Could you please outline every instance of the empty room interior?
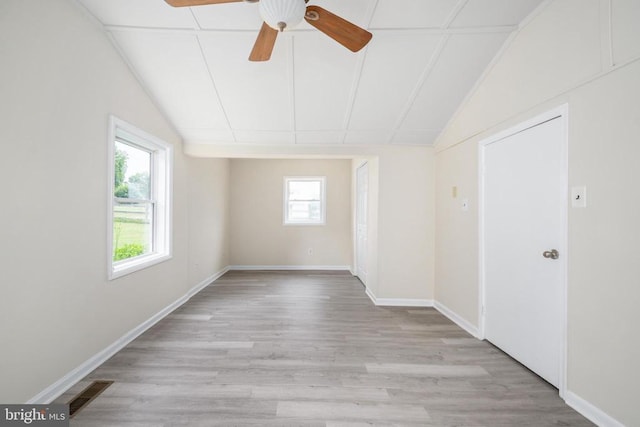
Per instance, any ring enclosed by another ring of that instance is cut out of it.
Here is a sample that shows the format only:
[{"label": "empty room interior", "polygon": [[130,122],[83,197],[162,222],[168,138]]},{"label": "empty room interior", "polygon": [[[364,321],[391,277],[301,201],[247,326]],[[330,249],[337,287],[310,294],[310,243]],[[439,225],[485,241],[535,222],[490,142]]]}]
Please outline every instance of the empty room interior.
[{"label": "empty room interior", "polygon": [[[473,426],[558,425],[640,426],[637,385],[640,381],[640,249],[640,167],[640,1],[634,0],[155,0],[1,0],[0,5],[0,176],[5,184],[0,220],[0,405],[70,404],[73,425]],[[99,395],[83,397],[96,381],[108,381]]]}]

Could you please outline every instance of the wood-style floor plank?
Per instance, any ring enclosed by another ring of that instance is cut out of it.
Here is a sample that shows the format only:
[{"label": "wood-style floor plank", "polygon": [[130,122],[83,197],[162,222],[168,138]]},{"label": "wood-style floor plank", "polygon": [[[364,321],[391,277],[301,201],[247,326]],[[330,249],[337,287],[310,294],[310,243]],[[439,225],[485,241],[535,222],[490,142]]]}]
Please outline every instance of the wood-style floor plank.
[{"label": "wood-style floor plank", "polygon": [[359,281],[348,274],[337,272],[229,272],[146,332],[58,399],[66,403],[93,380],[104,379],[116,382],[72,419],[71,426],[355,426],[588,426],[593,425],[559,399],[558,391],[489,343],[476,340],[432,308],[374,307]]}]

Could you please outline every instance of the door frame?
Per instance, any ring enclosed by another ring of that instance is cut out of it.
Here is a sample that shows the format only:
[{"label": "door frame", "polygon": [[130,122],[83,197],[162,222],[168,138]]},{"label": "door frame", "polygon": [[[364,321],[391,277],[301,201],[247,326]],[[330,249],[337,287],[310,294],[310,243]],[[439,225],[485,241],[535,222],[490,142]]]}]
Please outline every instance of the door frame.
[{"label": "door frame", "polygon": [[[361,254],[358,242],[358,233],[357,226],[358,228],[359,208],[358,201],[360,186],[359,173],[361,169],[366,168],[367,172],[367,180],[369,179],[369,168],[368,161],[365,161],[358,165],[355,171],[355,178],[356,183],[355,188],[355,229],[354,235],[355,257],[354,261],[355,269],[355,274],[365,287],[367,287],[367,277],[360,277],[359,273],[360,271],[359,259]],[[367,224],[367,232],[368,234],[369,220],[369,208],[368,204],[369,196],[368,194],[369,190],[369,183],[367,182],[367,204],[364,208],[364,213]],[[366,247],[364,249],[364,257],[368,260],[368,242]],[[367,264],[367,271],[368,269],[368,261]],[[368,277],[368,270],[366,274]],[[368,241],[368,235],[367,237],[367,243]]]},{"label": "door frame", "polygon": [[486,300],[485,285],[485,207],[485,164],[486,150],[489,145],[554,119],[561,120],[562,125],[561,146],[561,160],[562,170],[560,186],[563,193],[565,202],[561,208],[561,240],[559,249],[562,255],[558,260],[560,262],[562,286],[561,293],[561,333],[560,367],[560,377],[559,395],[564,399],[567,382],[567,319],[568,253],[568,132],[569,118],[568,104],[563,104],[546,112],[524,121],[479,141],[479,151],[478,155],[479,161],[479,249],[479,308],[478,331],[480,339],[485,339],[485,305]]}]

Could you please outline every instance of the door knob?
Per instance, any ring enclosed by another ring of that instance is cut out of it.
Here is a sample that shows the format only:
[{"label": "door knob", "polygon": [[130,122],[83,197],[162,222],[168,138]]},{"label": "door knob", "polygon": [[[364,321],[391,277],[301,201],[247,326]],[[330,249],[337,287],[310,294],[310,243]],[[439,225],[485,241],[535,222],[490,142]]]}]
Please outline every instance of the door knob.
[{"label": "door knob", "polygon": [[559,253],[556,249],[552,249],[552,250],[543,252],[543,256],[546,258],[554,259],[558,259],[559,257]]}]

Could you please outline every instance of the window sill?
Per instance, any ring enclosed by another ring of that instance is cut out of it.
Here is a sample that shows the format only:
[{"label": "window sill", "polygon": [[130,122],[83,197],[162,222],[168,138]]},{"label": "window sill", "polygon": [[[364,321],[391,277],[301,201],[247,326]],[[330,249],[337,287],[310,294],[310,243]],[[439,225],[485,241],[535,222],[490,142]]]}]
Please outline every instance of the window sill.
[{"label": "window sill", "polygon": [[172,258],[171,254],[164,253],[162,254],[152,254],[145,256],[137,257],[129,261],[121,262],[117,264],[112,264],[111,270],[109,276],[109,281],[152,266],[166,261]]},{"label": "window sill", "polygon": [[285,226],[324,226],[327,224],[324,222],[283,222],[284,227]]}]

